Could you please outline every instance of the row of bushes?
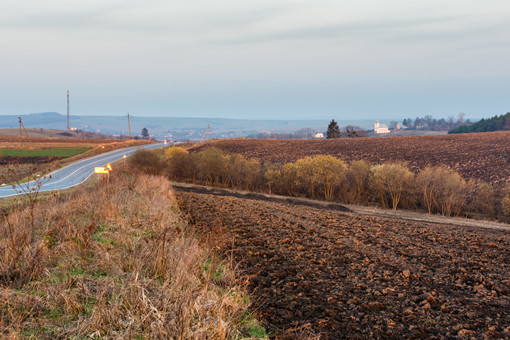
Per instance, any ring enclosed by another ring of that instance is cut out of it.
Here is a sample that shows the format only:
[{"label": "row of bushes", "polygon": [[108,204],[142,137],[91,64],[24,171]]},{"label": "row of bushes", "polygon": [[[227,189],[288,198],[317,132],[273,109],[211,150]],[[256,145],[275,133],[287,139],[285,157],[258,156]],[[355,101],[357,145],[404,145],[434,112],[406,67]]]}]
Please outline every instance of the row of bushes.
[{"label": "row of bushes", "polygon": [[[302,197],[357,204],[375,204],[389,208],[423,209],[430,213],[439,213],[446,216],[460,216],[469,212],[495,217],[495,204],[494,191],[491,185],[475,180],[466,180],[458,173],[444,166],[426,167],[415,176],[404,163],[387,163],[379,165],[372,165],[364,161],[356,161],[348,166],[342,161],[332,156],[324,155],[303,158],[293,162],[282,164],[262,163],[254,159],[249,159],[237,154],[224,154],[220,149],[210,148],[198,153],[188,153],[184,148],[172,147],[166,151],[164,162],[154,154],[144,156],[140,153],[130,160],[140,167],[142,157],[151,158],[145,171],[153,174],[165,172],[171,180],[250,190],[265,191],[277,194]],[[510,205],[504,201],[501,206]],[[510,197],[505,199],[510,202]]]}]

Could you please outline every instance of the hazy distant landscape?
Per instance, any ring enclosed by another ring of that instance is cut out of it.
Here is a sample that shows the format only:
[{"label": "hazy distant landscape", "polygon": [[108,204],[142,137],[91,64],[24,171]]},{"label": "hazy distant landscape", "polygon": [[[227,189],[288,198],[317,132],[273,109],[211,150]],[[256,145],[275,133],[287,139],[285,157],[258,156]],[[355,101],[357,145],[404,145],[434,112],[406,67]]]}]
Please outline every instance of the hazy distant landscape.
[{"label": "hazy distant landscape", "polygon": [[[162,117],[144,117],[130,116],[131,136],[139,135],[143,127],[148,129],[151,136],[158,139],[187,140],[199,140],[209,124],[210,128],[210,138],[235,138],[263,132],[289,133],[305,128],[309,128],[318,132],[325,132],[329,121],[325,120],[271,120],[208,118]],[[71,116],[71,127],[81,130],[113,135],[128,135],[128,125],[127,116]],[[18,117],[21,117],[26,128],[58,129],[66,129],[66,116],[55,112],[0,116],[0,128],[19,128]],[[339,120],[339,126],[356,125],[366,129],[373,129],[374,120]],[[390,120],[381,120],[382,124]]]}]

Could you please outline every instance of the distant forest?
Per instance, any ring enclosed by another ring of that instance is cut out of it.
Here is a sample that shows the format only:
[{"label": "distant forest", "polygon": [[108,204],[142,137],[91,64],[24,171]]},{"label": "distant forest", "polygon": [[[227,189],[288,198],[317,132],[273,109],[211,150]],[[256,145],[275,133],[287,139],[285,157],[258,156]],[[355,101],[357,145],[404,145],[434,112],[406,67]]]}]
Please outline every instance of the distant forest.
[{"label": "distant forest", "polygon": [[504,115],[497,116],[487,119],[483,119],[477,122],[470,125],[463,125],[453,129],[448,132],[450,134],[462,133],[483,132],[501,131],[506,130],[510,130],[510,111]]},{"label": "distant forest", "polygon": [[[470,119],[464,120],[465,114],[462,112],[458,114],[457,121],[454,116],[450,116],[446,119],[442,118],[440,119],[434,119],[432,116],[428,115],[424,117],[417,117],[413,120],[412,118],[408,118],[403,120],[402,124],[406,129],[421,130],[443,131],[447,131],[462,126],[471,124]],[[396,122],[391,122],[389,128],[392,129],[396,124]]]},{"label": "distant forest", "polygon": [[247,139],[312,139],[317,131],[313,129],[309,128],[304,128],[294,132],[287,133],[267,132],[263,132],[246,136]]}]

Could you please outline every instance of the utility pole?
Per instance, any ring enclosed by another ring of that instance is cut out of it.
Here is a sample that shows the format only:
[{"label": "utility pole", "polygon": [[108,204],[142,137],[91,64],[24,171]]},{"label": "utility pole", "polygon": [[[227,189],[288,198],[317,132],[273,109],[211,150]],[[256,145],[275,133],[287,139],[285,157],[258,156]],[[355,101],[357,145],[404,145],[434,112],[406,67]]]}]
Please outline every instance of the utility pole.
[{"label": "utility pole", "polygon": [[70,130],[70,108],[69,101],[70,103],[69,96],[69,89],[67,89],[67,130]]},{"label": "utility pole", "polygon": [[128,128],[129,140],[131,140],[130,127],[130,120],[129,111],[127,115],[128,121]]},{"label": "utility pole", "polygon": [[18,117],[19,121],[19,129],[20,145],[20,149],[22,146],[22,131],[21,133],[22,129],[21,131],[22,127],[22,121],[21,117]]},{"label": "utility pole", "polygon": [[201,139],[201,142],[205,142],[206,141],[205,137],[207,136],[207,142],[209,139],[209,135],[210,125],[208,124],[207,128],[204,133]]},{"label": "utility pole", "polygon": [[20,148],[22,145],[22,127],[24,131],[28,141],[30,142],[30,140],[28,136],[28,134],[26,130],[22,121],[21,117],[18,117],[19,121],[19,127],[20,143]]}]

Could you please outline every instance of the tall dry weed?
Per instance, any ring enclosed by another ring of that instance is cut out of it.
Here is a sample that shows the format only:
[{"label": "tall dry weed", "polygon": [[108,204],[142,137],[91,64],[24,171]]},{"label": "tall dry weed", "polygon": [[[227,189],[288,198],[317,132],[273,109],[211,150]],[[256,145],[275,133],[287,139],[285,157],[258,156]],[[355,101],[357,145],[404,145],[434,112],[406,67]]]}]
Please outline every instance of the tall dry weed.
[{"label": "tall dry weed", "polygon": [[221,263],[190,234],[187,225],[181,221],[171,188],[167,180],[161,177],[113,173],[109,185],[82,187],[70,194],[47,197],[35,214],[35,239],[31,243],[27,228],[27,211],[22,209],[4,214],[1,220],[0,255],[5,260],[0,263],[0,325],[3,336],[58,338],[80,337],[131,338],[219,339],[234,338],[243,334],[248,306],[241,288],[236,285],[233,273],[226,264]]}]

